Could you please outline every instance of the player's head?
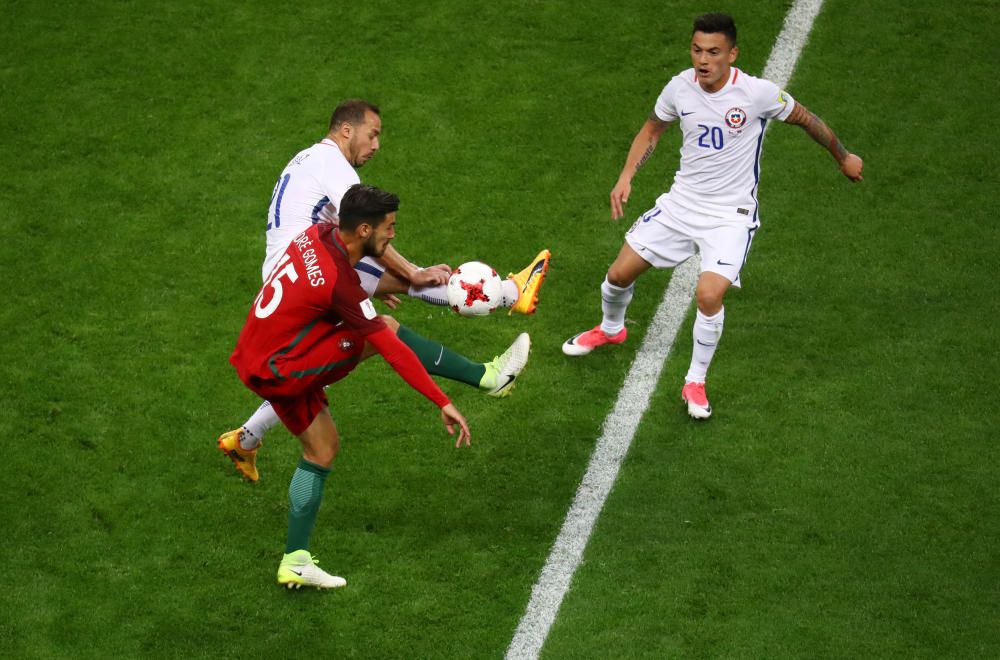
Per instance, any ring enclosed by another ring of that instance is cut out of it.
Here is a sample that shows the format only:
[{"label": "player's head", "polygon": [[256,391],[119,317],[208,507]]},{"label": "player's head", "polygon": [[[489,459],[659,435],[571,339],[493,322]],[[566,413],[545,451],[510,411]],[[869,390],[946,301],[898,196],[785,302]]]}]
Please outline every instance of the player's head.
[{"label": "player's head", "polygon": [[371,158],[380,147],[379,138],[381,131],[380,112],[378,106],[360,99],[352,99],[342,103],[335,108],[330,120],[329,137],[337,142],[348,161],[355,167],[360,167]]},{"label": "player's head", "polygon": [[715,92],[722,88],[728,79],[731,66],[738,54],[736,25],[730,15],[722,13],[708,13],[698,17],[694,20],[690,52],[693,66],[696,72],[699,83],[704,90]]},{"label": "player's head", "polygon": [[364,256],[381,257],[395,235],[396,212],[399,206],[399,198],[395,195],[370,185],[358,183],[351,186],[344,195],[341,201],[339,217],[339,227],[342,232],[348,232],[360,239]]}]

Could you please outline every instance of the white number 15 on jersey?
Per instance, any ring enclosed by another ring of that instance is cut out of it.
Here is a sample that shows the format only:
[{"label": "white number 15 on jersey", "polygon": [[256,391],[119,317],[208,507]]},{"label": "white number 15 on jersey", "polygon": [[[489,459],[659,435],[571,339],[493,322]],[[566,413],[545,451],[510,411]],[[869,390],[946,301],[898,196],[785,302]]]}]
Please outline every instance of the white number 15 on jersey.
[{"label": "white number 15 on jersey", "polygon": [[[257,318],[267,318],[276,310],[282,300],[283,288],[281,277],[286,276],[291,284],[296,282],[299,276],[295,270],[294,264],[289,262],[290,256],[286,253],[282,257],[263,286],[254,303],[254,311]],[[264,295],[269,286],[274,291],[269,302],[262,306]]]}]

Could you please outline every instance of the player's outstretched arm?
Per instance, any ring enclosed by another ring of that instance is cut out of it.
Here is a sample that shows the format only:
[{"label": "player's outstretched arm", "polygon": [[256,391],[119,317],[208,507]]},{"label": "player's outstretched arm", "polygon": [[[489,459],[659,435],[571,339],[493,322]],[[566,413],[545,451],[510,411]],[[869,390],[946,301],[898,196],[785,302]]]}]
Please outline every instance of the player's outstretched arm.
[{"label": "player's outstretched arm", "polygon": [[797,102],[795,107],[785,121],[787,123],[801,126],[809,136],[831,153],[837,162],[843,174],[855,182],[863,180],[862,174],[863,162],[861,158],[847,151],[833,132],[819,117]]},{"label": "player's outstretched arm", "polygon": [[653,111],[634,138],[618,180],[610,194],[611,214],[613,220],[619,219],[624,216],[623,205],[627,202],[631,192],[631,181],[641,166],[646,162],[653,152],[662,134],[670,124],[659,119]]},{"label": "player's outstretched arm", "polygon": [[432,268],[422,269],[404,257],[390,244],[383,255],[379,260],[386,268],[396,273],[408,281],[414,286],[421,287],[443,285],[447,283],[450,271],[446,271],[447,266],[441,265]]}]

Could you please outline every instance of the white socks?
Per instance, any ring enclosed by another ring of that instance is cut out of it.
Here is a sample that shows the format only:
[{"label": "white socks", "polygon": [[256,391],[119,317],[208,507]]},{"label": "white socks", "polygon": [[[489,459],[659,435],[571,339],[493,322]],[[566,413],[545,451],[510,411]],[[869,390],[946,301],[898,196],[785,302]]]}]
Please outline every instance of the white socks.
[{"label": "white socks", "polygon": [[719,312],[712,316],[706,316],[698,309],[693,328],[693,336],[694,340],[690,368],[685,378],[685,382],[705,382],[708,368],[712,360],[723,331],[724,319],[724,307]]},{"label": "white socks", "polygon": [[508,278],[502,281],[502,297],[501,306],[507,308],[511,307],[518,301],[520,294],[520,289],[517,284],[513,279]]},{"label": "white socks", "polygon": [[415,287],[410,284],[407,295],[413,298],[422,300],[433,305],[444,306],[448,306],[447,289],[447,285],[442,285],[427,287]]},{"label": "white socks", "polygon": [[[444,306],[448,306],[447,289],[447,285],[442,285],[430,287],[415,287],[411,285],[408,290],[407,295],[413,298],[435,305]],[[511,308],[517,301],[520,294],[520,290],[517,284],[511,279],[504,279],[502,282],[502,297],[500,307]]]},{"label": "white socks", "polygon": [[264,435],[272,428],[280,423],[280,419],[273,410],[269,402],[264,401],[245,423],[241,426],[244,431],[241,437],[240,444],[241,448],[245,450],[252,450],[259,446]]},{"label": "white socks", "polygon": [[605,334],[611,336],[618,334],[624,327],[625,313],[633,295],[633,285],[624,288],[613,285],[606,278],[601,286],[602,306],[603,318],[600,327]]}]

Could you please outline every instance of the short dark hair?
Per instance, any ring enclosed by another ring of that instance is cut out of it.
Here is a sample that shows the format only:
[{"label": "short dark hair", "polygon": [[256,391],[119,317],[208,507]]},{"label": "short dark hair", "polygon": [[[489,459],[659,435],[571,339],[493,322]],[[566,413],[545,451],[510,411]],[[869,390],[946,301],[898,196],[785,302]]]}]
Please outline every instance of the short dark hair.
[{"label": "short dark hair", "polygon": [[365,113],[369,111],[380,117],[380,110],[377,106],[367,101],[360,99],[351,99],[343,102],[335,108],[331,116],[329,129],[334,130],[344,123],[348,123],[354,125],[359,125],[365,122]]},{"label": "short dark hair", "polygon": [[362,224],[366,222],[374,227],[378,226],[384,219],[386,215],[398,210],[400,200],[396,195],[367,184],[358,183],[351,186],[344,195],[341,201],[339,216],[339,227],[346,231],[354,231]]},{"label": "short dark hair", "polygon": [[723,33],[727,38],[731,46],[736,46],[737,42],[737,30],[734,22],[731,16],[725,13],[707,13],[697,17],[694,21],[692,35],[694,32],[713,33]]}]

